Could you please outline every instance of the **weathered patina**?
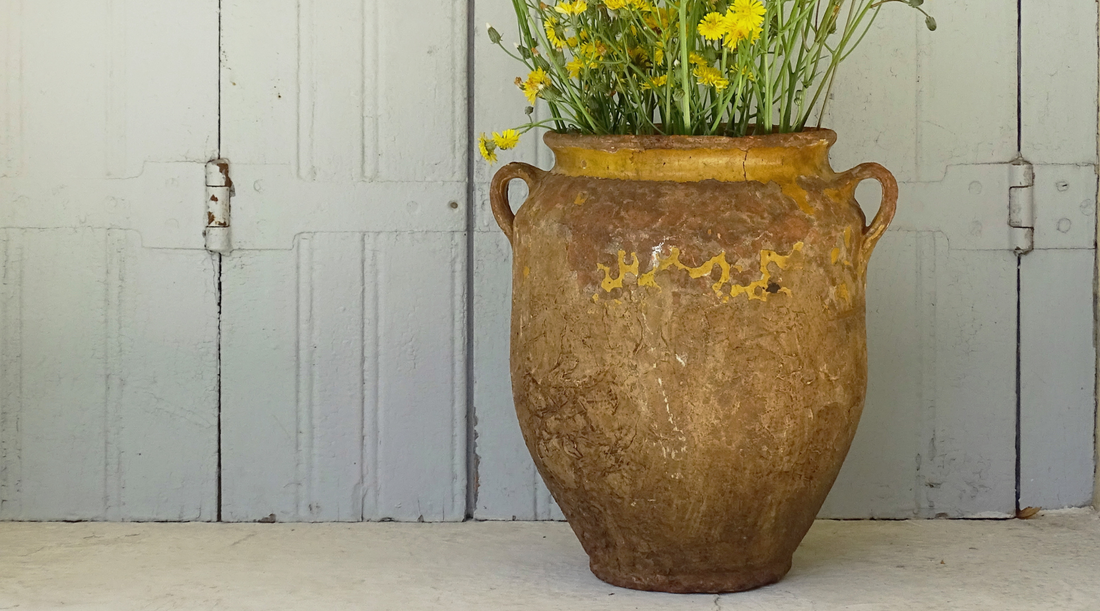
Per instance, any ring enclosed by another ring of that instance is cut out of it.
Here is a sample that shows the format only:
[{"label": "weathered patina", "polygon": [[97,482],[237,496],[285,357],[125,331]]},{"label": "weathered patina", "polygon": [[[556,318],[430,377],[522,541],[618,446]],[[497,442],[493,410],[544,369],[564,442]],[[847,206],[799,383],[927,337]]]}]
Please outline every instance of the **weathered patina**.
[{"label": "weathered patina", "polygon": [[[511,375],[519,423],[536,465],[590,557],[592,571],[606,582],[631,588],[677,592],[732,592],[774,583],[789,570],[794,551],[810,527],[840,469],[855,433],[866,391],[865,277],[872,249],[893,217],[898,187],[888,171],[871,163],[837,175],[829,166],[828,153],[837,136],[829,130],[742,138],[546,135],[557,161],[550,173],[522,163],[505,166],[495,176],[491,190],[493,211],[514,248]],[[869,177],[881,181],[885,197],[870,227],[853,197],[857,183]],[[507,201],[507,184],[516,177],[528,182],[530,197],[515,216]]]}]

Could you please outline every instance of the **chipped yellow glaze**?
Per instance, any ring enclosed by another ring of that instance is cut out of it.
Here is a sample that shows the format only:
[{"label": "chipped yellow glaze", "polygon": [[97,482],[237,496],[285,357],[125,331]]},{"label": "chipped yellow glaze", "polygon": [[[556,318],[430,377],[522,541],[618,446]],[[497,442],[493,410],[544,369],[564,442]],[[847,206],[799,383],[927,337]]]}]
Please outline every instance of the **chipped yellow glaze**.
[{"label": "chipped yellow glaze", "polygon": [[[767,301],[769,293],[767,289],[771,279],[771,272],[768,265],[773,263],[781,270],[787,269],[794,254],[801,252],[804,246],[804,242],[797,242],[789,255],[781,255],[771,250],[762,250],[760,257],[761,279],[746,285],[734,285],[731,290],[730,296],[734,298],[741,294],[746,294],[750,300]],[[777,292],[788,296],[792,294],[789,288],[780,288]]]},{"label": "chipped yellow glaze", "polygon": [[[627,254],[623,249],[617,252],[618,268],[618,277],[612,277],[611,267],[597,263],[597,269],[603,273],[604,277],[600,285],[605,292],[624,288],[628,273],[636,276],[638,287],[648,287],[662,290],[655,277],[658,273],[671,269],[686,271],[691,279],[697,279],[711,275],[716,266],[722,271],[718,281],[712,285],[712,291],[725,302],[744,293],[750,300],[767,301],[769,293],[767,289],[773,277],[768,265],[774,264],[781,270],[787,269],[794,254],[802,251],[804,244],[799,241],[788,255],[782,255],[772,250],[762,250],[760,254],[761,278],[746,285],[733,284],[727,296],[723,290],[727,283],[731,283],[731,270],[744,271],[742,266],[728,263],[725,251],[696,267],[687,266],[680,261],[681,251],[678,247],[671,247],[668,257],[661,257],[655,253],[653,266],[650,270],[639,276],[639,259],[636,253],[629,253],[631,263],[627,263]],[[792,294],[789,288],[784,287],[775,292],[789,296]],[[599,301],[599,294],[594,294],[593,301]]]},{"label": "chipped yellow glaze", "polygon": [[582,192],[578,193],[574,201],[574,204],[578,205],[582,205],[587,201],[589,197],[587,193]]},{"label": "chipped yellow glaze", "polygon": [[604,291],[609,292],[617,288],[623,288],[625,278],[628,273],[638,276],[639,264],[636,254],[632,253],[631,256],[633,260],[632,264],[626,264],[626,252],[622,250],[618,250],[618,267],[619,275],[616,279],[611,277],[611,268],[597,263],[597,268],[604,273],[604,280],[600,283]]},{"label": "chipped yellow glaze", "polygon": [[721,295],[721,289],[730,279],[731,266],[741,272],[743,270],[738,266],[732,266],[726,260],[726,255],[724,251],[699,267],[691,267],[684,264],[679,260],[681,252],[679,248],[673,247],[670,251],[670,256],[662,258],[658,255],[654,254],[654,264],[651,270],[640,277],[638,282],[639,286],[646,286],[661,289],[655,278],[657,273],[674,267],[677,269],[686,271],[692,279],[700,278],[711,274],[716,265],[723,271],[720,279],[712,287],[716,294]]},{"label": "chipped yellow glaze", "polygon": [[530,276],[531,271],[529,266],[524,266],[523,270],[523,274],[524,278],[526,278]]}]

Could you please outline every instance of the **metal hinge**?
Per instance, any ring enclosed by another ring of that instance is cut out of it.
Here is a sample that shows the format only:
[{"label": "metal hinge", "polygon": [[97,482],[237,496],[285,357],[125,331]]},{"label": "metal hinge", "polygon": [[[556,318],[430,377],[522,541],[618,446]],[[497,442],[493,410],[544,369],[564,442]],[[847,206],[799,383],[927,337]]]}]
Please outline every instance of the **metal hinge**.
[{"label": "metal hinge", "polygon": [[1034,247],[1035,220],[1034,169],[1031,163],[1024,159],[1022,155],[1018,155],[1010,164],[1009,215],[1009,224],[1011,235],[1011,244],[1017,254],[1025,254],[1031,252]]},{"label": "metal hinge", "polygon": [[230,237],[230,201],[233,189],[233,184],[229,174],[229,162],[225,159],[216,159],[206,163],[206,191],[207,225],[205,231],[206,251],[229,255],[232,249]]}]

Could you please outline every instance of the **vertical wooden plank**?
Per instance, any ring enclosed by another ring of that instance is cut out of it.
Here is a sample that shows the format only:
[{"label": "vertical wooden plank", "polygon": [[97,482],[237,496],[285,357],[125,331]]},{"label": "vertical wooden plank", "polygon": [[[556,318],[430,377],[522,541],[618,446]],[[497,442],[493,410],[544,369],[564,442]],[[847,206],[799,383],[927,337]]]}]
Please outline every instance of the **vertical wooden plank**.
[{"label": "vertical wooden plank", "polygon": [[273,515],[280,521],[293,521],[299,517],[298,430],[298,323],[298,252],[303,246],[299,243],[294,251],[238,251],[223,259],[222,291],[222,447],[223,519],[227,521],[253,521]]},{"label": "vertical wooden plank", "polygon": [[1094,438],[1096,361],[1093,334],[1085,331],[1094,327],[1093,284],[1081,281],[1093,274],[1095,258],[1092,250],[1039,250],[1024,256],[1021,261],[1020,309],[1021,313],[1020,363],[1021,383],[1020,462],[1020,505],[1055,509],[1082,506],[1091,502],[1094,473]]},{"label": "vertical wooden plank", "polygon": [[[118,521],[122,515],[122,503],[123,475],[121,467],[122,457],[124,452],[119,438],[124,431],[124,422],[122,416],[123,387],[126,382],[127,372],[122,368],[123,339],[124,335],[122,326],[123,288],[126,278],[126,262],[125,233],[115,230],[106,230],[106,271],[104,285],[106,289],[106,327],[104,351],[106,389],[104,423],[105,468],[104,473],[104,497],[105,519]],[[108,171],[112,170],[108,160]]]},{"label": "vertical wooden plank", "polygon": [[923,407],[927,425],[918,477],[918,489],[922,489],[921,517],[1005,517],[1015,514],[1015,448],[1012,442],[1016,433],[1015,400],[1016,305],[1010,297],[1016,289],[1016,255],[1007,251],[974,251],[950,250],[944,239],[936,237],[937,265],[934,307],[936,364],[934,400]]},{"label": "vertical wooden plank", "polygon": [[23,277],[22,232],[6,229],[0,232],[3,237],[3,264],[0,268],[0,371],[0,521],[22,518],[22,436],[21,413],[23,408],[22,387],[22,311]]},{"label": "vertical wooden plank", "polygon": [[[462,519],[465,505],[465,334],[465,235],[458,233],[427,233],[431,222],[417,210],[448,205],[449,199],[422,195],[374,196],[373,183],[403,181],[427,193],[447,192],[465,181],[465,4],[452,0],[428,0],[399,6],[377,0],[279,1],[261,3],[227,0],[222,4],[224,49],[223,149],[245,176],[249,170],[262,177],[246,180],[265,205],[256,208],[256,227],[277,226],[286,243],[296,234],[291,270],[307,270],[288,289],[300,298],[295,304],[229,295],[229,291],[257,292],[256,284],[243,278],[272,273],[264,269],[284,254],[234,253],[255,258],[253,264],[232,269],[237,278],[226,290],[226,302],[257,304],[264,318],[286,320],[285,308],[296,309],[288,328],[301,330],[292,350],[272,355],[280,371],[291,371],[298,384],[289,390],[277,381],[262,392],[279,406],[294,405],[295,443],[288,448],[267,424],[268,449],[278,455],[278,477],[243,485],[252,474],[238,469],[235,479],[244,491],[238,515],[287,519],[382,519]],[[265,337],[240,319],[245,311],[234,314],[242,332],[229,340],[236,346],[224,369],[240,375],[249,369],[230,360],[249,358],[248,345]],[[244,383],[226,379],[236,399],[223,409],[257,413]],[[433,284],[430,290],[393,275],[395,265],[406,271],[423,268]],[[426,382],[398,362],[410,349],[428,364]],[[422,328],[390,327],[390,319],[416,311],[426,312]],[[266,493],[273,485],[298,490],[291,510],[281,509],[282,496]],[[291,210],[302,222],[287,232],[279,210]],[[283,243],[273,239],[251,247],[284,248]],[[250,508],[260,500],[271,505],[271,511]],[[234,465],[248,465],[245,455],[232,459]],[[406,239],[424,247],[420,252],[405,244]],[[332,224],[332,218],[347,218],[346,224]]]},{"label": "vertical wooden plank", "polygon": [[223,60],[221,66],[222,153],[236,164],[268,164],[284,166],[295,176],[302,176],[303,167],[311,167],[311,163],[304,164],[299,158],[302,128],[299,122],[303,116],[308,121],[311,114],[302,114],[300,108],[309,106],[303,98],[309,91],[303,91],[301,73],[308,65],[302,63],[298,18],[300,7],[296,0],[271,0],[261,3],[238,0],[222,0],[221,11]]},{"label": "vertical wooden plank", "polygon": [[381,158],[380,126],[381,122],[381,98],[383,90],[376,75],[380,74],[380,64],[382,60],[381,41],[381,30],[383,26],[381,22],[380,4],[379,0],[362,0],[361,11],[363,19],[360,44],[361,52],[360,79],[361,87],[361,115],[360,119],[362,148],[361,158],[363,163],[360,174],[360,180],[373,181],[379,178]]},{"label": "vertical wooden plank", "polygon": [[315,381],[312,371],[314,363],[315,347],[313,330],[315,319],[313,313],[313,256],[315,235],[305,235],[300,238],[297,245],[296,291],[297,295],[295,337],[297,373],[295,386],[296,394],[295,401],[297,426],[295,438],[296,488],[296,520],[309,520],[314,497],[313,485],[314,479],[315,405],[313,387]]},{"label": "vertical wooden plank", "polygon": [[142,161],[187,161],[201,163],[218,156],[218,78],[214,68],[219,60],[219,2],[215,0],[169,0],[157,2],[144,2],[140,0],[111,0],[123,10],[116,28],[120,30],[125,62],[121,67],[125,96],[118,99],[115,112],[123,111],[126,116],[112,119],[125,131],[125,176],[142,175]]},{"label": "vertical wooden plank", "polygon": [[1090,501],[1096,471],[1094,314],[1092,293],[1095,268],[1098,68],[1097,8],[1093,4],[1063,0],[1048,2],[1025,0],[1021,5],[1021,154],[1035,165],[1036,250],[1022,258],[1020,272],[1021,310],[1020,505],[1053,508],[1082,505]]},{"label": "vertical wooden plank", "polygon": [[298,408],[309,420],[309,456],[299,457],[310,466],[306,474],[307,506],[299,508],[301,518],[316,521],[360,521],[362,517],[362,472],[364,383],[363,308],[363,235],[350,233],[312,235],[307,276],[299,278],[301,296],[310,301],[308,321],[302,319],[304,311],[299,311],[300,346],[308,345],[308,354],[300,349],[299,366],[303,368],[299,395],[306,403]]},{"label": "vertical wooden plank", "polygon": [[[22,316],[18,323],[22,337],[22,397],[20,418],[23,517],[39,519],[103,519],[105,512],[105,408],[107,401],[104,350],[109,340],[106,324],[107,298],[105,232],[96,230],[64,230],[48,231],[24,230],[23,239]],[[69,306],[80,302],[80,310]]]},{"label": "vertical wooden plank", "polygon": [[106,110],[104,136],[105,175],[109,178],[119,178],[127,176],[127,95],[128,91],[126,78],[127,70],[127,0],[106,0],[106,8],[107,35],[103,37],[105,45],[106,99],[105,106]]},{"label": "vertical wooden plank", "polygon": [[24,2],[22,17],[24,70],[23,75],[23,163],[27,174],[36,175],[55,173],[63,168],[67,178],[101,178],[105,176],[105,157],[107,103],[105,70],[109,27],[103,2],[68,3],[61,5],[55,2]]},{"label": "vertical wooden plank", "polygon": [[362,424],[361,477],[363,484],[362,514],[364,519],[380,519],[378,495],[381,483],[379,452],[380,438],[379,424],[380,406],[381,318],[380,300],[381,264],[384,255],[381,250],[380,234],[370,233],[363,236],[363,313],[364,317],[362,343],[363,347],[362,378],[364,386],[361,420]]},{"label": "vertical wooden plank", "polygon": [[464,371],[465,353],[464,335],[465,305],[464,273],[462,239],[451,234],[410,233],[381,235],[379,300],[378,457],[379,484],[377,503],[378,518],[417,521],[459,521],[464,518],[466,469],[464,377],[455,374]]},{"label": "vertical wooden plank", "polygon": [[141,248],[141,236],[134,231],[109,231],[109,269],[114,278],[108,298],[108,379],[108,404],[111,411],[107,426],[108,454],[108,518],[130,520],[214,520],[217,515],[217,309],[214,262],[208,252]]},{"label": "vertical wooden plank", "polygon": [[0,177],[12,177],[19,174],[22,156],[23,57],[22,36],[22,22],[23,0],[5,0],[0,5],[0,52],[0,110]]},{"label": "vertical wooden plank", "polygon": [[313,7],[313,77],[318,85],[313,92],[314,107],[324,110],[313,117],[314,150],[313,160],[319,180],[360,180],[362,171],[364,151],[364,116],[363,99],[366,75],[362,64],[366,22],[364,0],[329,0]]},{"label": "vertical wooden plank", "polygon": [[[995,1],[980,2],[939,2],[930,6],[940,26],[934,33],[918,26],[920,49],[918,56],[917,124],[918,180],[939,180],[948,165],[968,163],[1006,163],[1016,156],[1017,148],[1017,79],[1018,12],[1013,5]],[[889,120],[890,112],[878,113],[881,120]],[[960,109],[981,109],[980,112],[961,112]]]},{"label": "vertical wooden plank", "polygon": [[139,3],[128,0],[84,2],[6,0],[0,4],[0,176],[0,199],[16,268],[5,271],[3,338],[3,422],[1,468],[4,475],[0,519],[193,519],[214,517],[216,427],[175,422],[176,416],[216,413],[216,314],[210,258],[204,251],[156,251],[146,247],[132,225],[154,219],[150,242],[186,243],[172,199],[189,163],[206,159],[217,143],[217,81],[210,68],[217,59],[217,1]]},{"label": "vertical wooden plank", "polygon": [[[374,0],[378,23],[385,25],[376,30],[379,52],[379,63],[373,76],[379,91],[385,93],[379,101],[378,148],[380,159],[380,177],[385,180],[445,181],[466,180],[465,86],[466,60],[466,3],[459,0],[407,0],[399,4]],[[424,41],[423,44],[407,45],[410,40]]]},{"label": "vertical wooden plank", "polygon": [[314,123],[316,116],[316,103],[314,99],[317,83],[314,74],[315,63],[314,48],[316,40],[314,24],[314,4],[312,0],[298,0],[297,5],[297,104],[297,177],[304,180],[312,180],[317,175],[313,157],[314,149]]},{"label": "vertical wooden plank", "polygon": [[1034,164],[1097,164],[1097,58],[1098,54],[1097,13],[1095,4],[1070,0],[1022,0],[1021,5],[1021,145],[1024,156]]}]

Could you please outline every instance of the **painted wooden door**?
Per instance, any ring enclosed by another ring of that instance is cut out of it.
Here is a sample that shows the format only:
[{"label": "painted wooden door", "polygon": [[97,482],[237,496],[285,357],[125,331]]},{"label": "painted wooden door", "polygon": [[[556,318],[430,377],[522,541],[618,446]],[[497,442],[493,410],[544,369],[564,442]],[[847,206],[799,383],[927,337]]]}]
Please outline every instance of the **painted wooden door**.
[{"label": "painted wooden door", "polygon": [[[832,165],[843,170],[864,161],[880,161],[894,172],[903,187],[897,219],[874,256],[869,274],[868,316],[870,384],[860,431],[822,516],[839,518],[996,517],[1014,515],[1018,502],[1048,506],[1084,505],[1091,496],[1094,364],[1092,302],[1096,185],[1096,10],[1092,3],[1023,1],[1024,15],[996,0],[926,3],[939,20],[939,30],[930,34],[916,13],[889,5],[857,53],[844,66],[824,121],[840,134]],[[527,455],[515,421],[508,377],[510,252],[488,209],[487,187],[492,168],[479,163],[475,172],[473,383],[479,485],[475,491],[475,517],[490,519],[561,518]],[[511,84],[520,67],[482,38],[476,40],[475,133],[523,122],[523,99]],[[1035,251],[1019,257],[1008,221],[1013,160],[1021,153],[1035,164]],[[476,23],[491,22],[509,36],[515,19],[508,1],[478,2]],[[553,157],[531,138],[514,156],[548,168]],[[866,185],[857,194],[871,216],[878,197],[877,187]],[[1024,33],[1022,73],[1017,66],[1020,27]]]},{"label": "painted wooden door", "polygon": [[232,254],[225,257],[222,278],[222,446],[224,520],[356,521],[361,520],[461,521],[466,515],[467,140],[466,131],[466,4],[457,0],[222,0],[222,154],[230,160],[234,184]]},{"label": "painted wooden door", "polygon": [[0,520],[108,519],[211,520],[217,513],[217,351],[216,262],[203,248],[203,164],[217,153],[217,0],[126,1],[0,0],[0,347]]}]

